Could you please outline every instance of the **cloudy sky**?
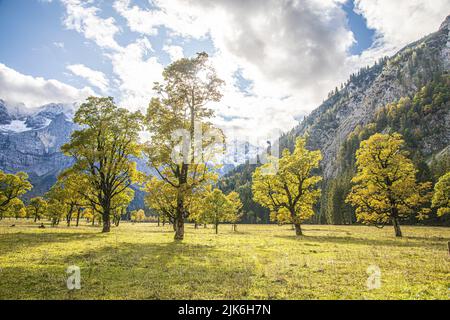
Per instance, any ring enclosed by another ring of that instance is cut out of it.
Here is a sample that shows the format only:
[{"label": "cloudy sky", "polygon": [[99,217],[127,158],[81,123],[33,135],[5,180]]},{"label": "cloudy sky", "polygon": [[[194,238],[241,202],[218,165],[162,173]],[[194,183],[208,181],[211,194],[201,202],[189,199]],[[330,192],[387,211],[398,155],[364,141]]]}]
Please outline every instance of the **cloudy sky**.
[{"label": "cloudy sky", "polygon": [[145,109],[152,94],[152,83],[161,79],[162,69],[172,61],[184,57],[190,57],[201,51],[207,51],[221,78],[226,81],[223,101],[213,107],[216,111],[216,123],[228,129],[232,128],[242,135],[263,135],[277,130],[286,131],[296,125],[297,121],[320,104],[328,92],[361,66],[371,64],[380,57],[391,54],[410,42],[436,30],[450,11],[450,1],[442,0],[201,0],[0,0],[0,97],[10,103],[22,102],[31,108],[47,103],[81,101],[90,94],[114,96],[117,103],[132,110]]}]

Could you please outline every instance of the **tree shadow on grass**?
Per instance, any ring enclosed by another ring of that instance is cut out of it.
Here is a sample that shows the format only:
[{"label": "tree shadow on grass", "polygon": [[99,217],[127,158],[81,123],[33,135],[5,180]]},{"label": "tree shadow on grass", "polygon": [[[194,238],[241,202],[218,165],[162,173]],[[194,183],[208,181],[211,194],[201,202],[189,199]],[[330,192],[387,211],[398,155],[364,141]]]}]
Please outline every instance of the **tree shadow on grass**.
[{"label": "tree shadow on grass", "polygon": [[[310,229],[306,227],[305,229],[302,225],[302,230],[303,228],[305,232],[315,231],[320,232],[337,233],[343,233],[349,235],[351,234],[351,232],[347,230],[328,229],[324,228],[325,229],[320,229],[312,228]],[[294,230],[293,228],[293,232],[295,232]]]},{"label": "tree shadow on grass", "polygon": [[[430,248],[432,247],[435,249],[442,248],[443,244],[444,243],[436,241],[437,239],[432,240],[424,238],[422,243],[407,241],[412,239],[407,237],[396,239],[385,239],[381,240],[377,239],[368,239],[355,237],[323,236],[315,236],[305,235],[298,237],[294,235],[290,236],[279,235],[275,235],[275,237],[295,241],[302,242],[300,241],[309,242],[323,243],[336,244],[347,244],[367,246],[388,246],[399,247],[422,248],[426,247]],[[419,238],[415,239],[413,240],[423,240]]]},{"label": "tree shadow on grass", "polygon": [[450,238],[441,237],[437,236],[424,237],[418,236],[405,236],[402,238],[411,240],[428,241],[444,241],[442,242],[450,241]]},{"label": "tree shadow on grass", "polygon": [[87,240],[92,238],[98,236],[98,234],[90,232],[51,232],[42,231],[38,233],[12,233],[0,234],[0,256],[8,253],[13,252],[19,249],[25,249],[38,246],[43,244],[50,243],[62,243],[69,242],[75,240]]},{"label": "tree shadow on grass", "polygon": [[[99,250],[94,250],[66,255],[59,264],[43,265],[38,268],[8,268],[3,271],[4,282],[0,286],[0,293],[5,291],[7,286],[20,284],[15,293],[7,293],[7,298],[21,298],[26,295],[38,299],[197,299],[233,299],[246,297],[251,289],[255,263],[227,263],[222,251],[216,249],[212,246],[186,243],[172,242],[168,243],[135,244],[126,244],[104,247]],[[75,292],[69,292],[66,287],[66,283],[60,279],[66,277],[65,271],[68,265],[80,266],[82,289]],[[19,277],[9,279],[8,275]],[[48,282],[42,284],[42,279]]]}]

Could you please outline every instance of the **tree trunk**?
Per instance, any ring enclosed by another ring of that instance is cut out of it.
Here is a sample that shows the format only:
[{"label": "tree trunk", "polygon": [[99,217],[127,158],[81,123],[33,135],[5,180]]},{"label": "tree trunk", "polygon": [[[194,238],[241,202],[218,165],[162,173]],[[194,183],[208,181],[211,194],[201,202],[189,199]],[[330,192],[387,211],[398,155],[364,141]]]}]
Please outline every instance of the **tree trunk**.
[{"label": "tree trunk", "polygon": [[181,217],[177,217],[174,221],[175,236],[174,237],[175,240],[183,240],[184,238],[184,220],[181,215]]},{"label": "tree trunk", "polygon": [[217,223],[215,223],[215,233],[218,234],[218,228],[219,224]]},{"label": "tree trunk", "polygon": [[296,236],[300,236],[302,235],[302,231],[300,223],[295,223],[294,226],[295,228]]},{"label": "tree trunk", "polygon": [[111,231],[110,230],[111,225],[109,212],[110,211],[106,212],[102,215],[103,225],[102,233],[106,233]]},{"label": "tree trunk", "polygon": [[160,224],[160,218],[158,215],[157,221],[157,225],[159,228]]},{"label": "tree trunk", "polygon": [[102,202],[102,214],[101,216],[103,225],[102,232],[103,233],[105,233],[110,232],[111,224],[111,203],[110,198],[109,198],[105,196],[105,197]]},{"label": "tree trunk", "polygon": [[232,231],[236,232],[237,230],[237,224],[233,224],[232,227]]},{"label": "tree trunk", "polygon": [[205,228],[207,228],[207,224],[205,222],[204,227]]},{"label": "tree trunk", "polygon": [[78,208],[76,221],[76,225],[78,228],[79,224],[79,221],[81,213],[81,208]]},{"label": "tree trunk", "polygon": [[402,233],[401,231],[399,222],[397,217],[394,217],[392,220],[395,232],[395,236],[398,237],[402,237]]},{"label": "tree trunk", "polygon": [[66,218],[67,226],[70,227],[71,220],[72,218],[73,209],[73,205],[71,205],[68,213]]},{"label": "tree trunk", "polygon": [[196,229],[198,229],[198,224],[196,222],[194,225],[195,230]]},{"label": "tree trunk", "polygon": [[93,215],[92,222],[92,226],[94,226],[95,218]]}]

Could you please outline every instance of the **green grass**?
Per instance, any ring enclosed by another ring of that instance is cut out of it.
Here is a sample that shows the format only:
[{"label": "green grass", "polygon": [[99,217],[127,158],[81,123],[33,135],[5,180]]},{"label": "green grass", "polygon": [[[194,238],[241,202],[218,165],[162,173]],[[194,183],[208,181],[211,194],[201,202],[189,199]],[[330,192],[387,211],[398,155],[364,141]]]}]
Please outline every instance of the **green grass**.
[{"label": "green grass", "polygon": [[[305,236],[296,238],[290,226],[262,225],[238,225],[238,232],[232,233],[230,225],[221,225],[217,236],[212,228],[195,230],[193,225],[187,225],[185,241],[175,244],[170,226],[159,227],[154,224],[139,224],[123,223],[108,234],[101,234],[99,227],[50,227],[38,229],[36,223],[5,220],[0,222],[0,299],[7,299],[449,299],[450,276],[450,259],[446,244],[450,239],[450,228],[420,227],[403,227],[404,239],[395,239],[391,226],[381,229],[363,226],[304,226]],[[70,264],[81,267],[81,290],[69,291],[66,286],[66,269]],[[377,265],[381,270],[381,289],[367,290],[367,267]]]}]

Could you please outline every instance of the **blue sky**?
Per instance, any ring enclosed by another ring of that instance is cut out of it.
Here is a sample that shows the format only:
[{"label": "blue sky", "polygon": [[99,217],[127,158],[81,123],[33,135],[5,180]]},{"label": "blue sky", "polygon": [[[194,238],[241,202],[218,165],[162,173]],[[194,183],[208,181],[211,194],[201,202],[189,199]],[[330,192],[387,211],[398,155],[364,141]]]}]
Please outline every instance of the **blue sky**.
[{"label": "blue sky", "polygon": [[249,132],[255,128],[267,132],[281,128],[285,130],[295,125],[298,118],[316,108],[331,89],[346,80],[349,74],[385,55],[391,54],[406,44],[436,29],[450,10],[449,1],[435,0],[432,5],[426,0],[321,0],[301,0],[293,1],[271,0],[219,0],[212,2],[200,0],[110,0],[0,0],[0,38],[3,44],[0,53],[0,98],[13,102],[23,102],[30,107],[49,102],[66,102],[83,100],[88,94],[113,95],[118,103],[131,109],[144,108],[152,94],[152,82],[160,80],[162,68],[176,58],[192,56],[201,51],[207,51],[219,74],[227,82],[222,103],[215,106],[218,124]]}]

